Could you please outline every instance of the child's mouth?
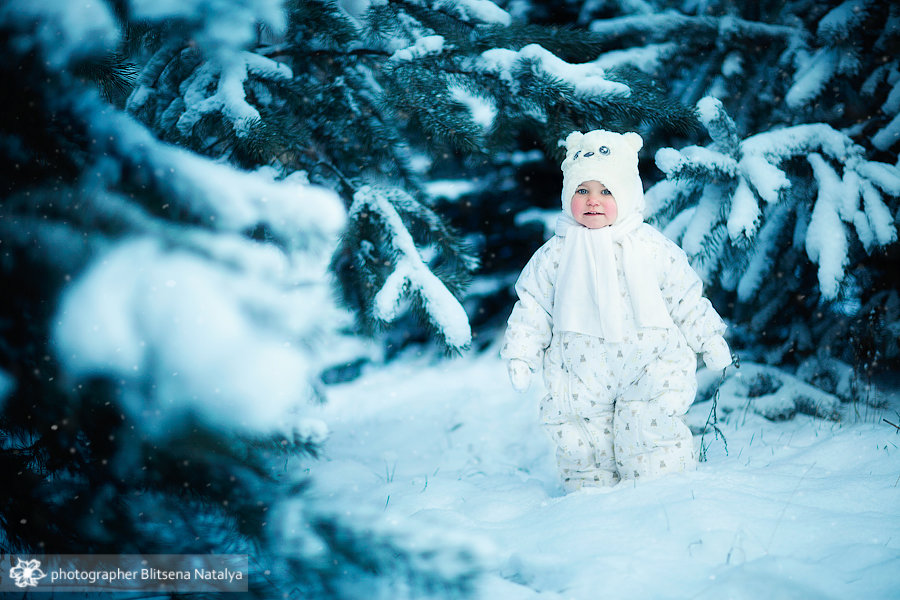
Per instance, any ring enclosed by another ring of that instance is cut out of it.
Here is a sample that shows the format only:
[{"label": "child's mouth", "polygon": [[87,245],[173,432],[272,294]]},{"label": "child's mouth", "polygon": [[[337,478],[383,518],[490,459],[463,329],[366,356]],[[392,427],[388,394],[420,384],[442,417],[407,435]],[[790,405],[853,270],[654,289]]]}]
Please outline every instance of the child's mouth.
[{"label": "child's mouth", "polygon": [[606,213],[598,212],[585,212],[584,214],[587,216],[601,216],[605,214]]}]

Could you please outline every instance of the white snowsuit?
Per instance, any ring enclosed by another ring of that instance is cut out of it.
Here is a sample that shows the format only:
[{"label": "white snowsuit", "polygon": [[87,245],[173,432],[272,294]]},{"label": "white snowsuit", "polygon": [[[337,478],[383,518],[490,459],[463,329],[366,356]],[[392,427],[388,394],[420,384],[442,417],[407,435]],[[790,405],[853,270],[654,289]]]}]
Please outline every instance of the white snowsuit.
[{"label": "white snowsuit", "polygon": [[621,480],[693,469],[696,463],[692,435],[683,418],[696,395],[696,354],[720,354],[728,348],[721,336],[727,327],[702,293],[702,283],[680,248],[648,224],[641,224],[632,234],[647,250],[656,279],[674,328],[638,327],[622,267],[622,247],[616,246],[616,262],[624,321],[622,342],[610,342],[599,337],[567,331],[555,331],[552,319],[556,282],[565,239],[555,235],[537,251],[522,272],[515,286],[519,299],[510,316],[501,355],[505,360],[520,359],[534,372],[542,365],[544,382],[549,393],[540,404],[541,421],[557,447],[557,459],[564,486],[568,492],[584,486],[612,485]]}]

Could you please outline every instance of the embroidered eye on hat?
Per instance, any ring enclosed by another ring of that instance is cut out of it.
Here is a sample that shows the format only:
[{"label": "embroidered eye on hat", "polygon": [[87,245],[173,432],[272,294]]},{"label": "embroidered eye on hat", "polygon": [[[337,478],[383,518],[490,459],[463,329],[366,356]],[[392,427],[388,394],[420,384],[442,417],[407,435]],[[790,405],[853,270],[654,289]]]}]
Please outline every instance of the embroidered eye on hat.
[{"label": "embroidered eye on hat", "polygon": [[586,181],[598,181],[608,188],[616,200],[618,211],[617,222],[634,213],[642,215],[644,208],[643,189],[638,169],[638,153],[644,144],[640,134],[632,132],[621,134],[604,130],[594,130],[587,133],[573,132],[565,140],[566,157],[561,166],[563,174],[563,184],[561,196],[562,209],[565,214],[571,217],[571,201],[578,186]]}]

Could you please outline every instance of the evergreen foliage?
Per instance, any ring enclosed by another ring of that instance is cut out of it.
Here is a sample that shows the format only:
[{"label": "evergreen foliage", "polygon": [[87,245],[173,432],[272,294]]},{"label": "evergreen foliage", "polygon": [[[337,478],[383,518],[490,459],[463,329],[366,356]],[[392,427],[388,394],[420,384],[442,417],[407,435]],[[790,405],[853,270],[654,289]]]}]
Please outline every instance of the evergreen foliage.
[{"label": "evergreen foliage", "polygon": [[[403,276],[390,277],[405,266],[394,239],[411,235],[419,258],[457,299],[478,265],[476,254],[485,249],[461,242],[460,233],[437,214],[424,185],[429,174],[463,167],[476,179],[509,166],[509,156],[525,136],[556,161],[558,141],[574,128],[601,125],[627,129],[642,121],[684,132],[696,123],[690,111],[667,99],[648,77],[632,69],[603,69],[579,62],[598,45],[588,33],[570,28],[544,28],[510,22],[508,14],[488,3],[391,1],[355,6],[326,0],[288,1],[286,34],[262,31],[253,45],[228,63],[197,48],[183,31],[180,40],[170,22],[163,36],[158,27],[143,31],[133,59],[144,67],[127,107],[164,139],[251,169],[266,164],[282,174],[304,170],[312,181],[338,190],[352,216],[333,264],[345,302],[356,311],[363,331],[373,332],[389,324],[373,300]],[[437,312],[418,286],[403,285],[405,304],[446,348],[456,351],[469,345],[471,336],[458,334],[457,308]],[[386,221],[352,209],[361,189],[397,188],[383,196],[401,220],[380,231]],[[509,216],[490,212],[485,220],[500,218],[512,229]],[[559,57],[577,57],[571,64]]]},{"label": "evergreen foliage", "polygon": [[[127,46],[119,37],[120,29],[141,30],[158,40],[154,76],[143,66],[139,77],[169,81],[175,68],[196,77],[183,88],[192,94],[210,91],[199,79],[222,83],[193,113],[170,111],[168,139],[180,138],[179,119],[207,132],[206,154],[215,155],[212,132],[228,126],[236,139],[257,136],[264,122],[247,109],[228,112],[236,105],[232,77],[267,76],[278,85],[291,84],[279,63],[242,50],[246,34],[262,23],[278,27],[277,2],[213,2],[181,23],[172,4],[132,2],[116,22],[117,3],[0,3],[0,45],[7,58],[0,69],[16,85],[7,87],[0,136],[4,188],[0,208],[0,266],[4,293],[0,295],[0,473],[7,485],[0,506],[0,552],[39,554],[180,554],[233,553],[251,555],[251,594],[268,598],[296,591],[309,598],[405,597],[460,596],[469,592],[483,566],[476,548],[464,539],[448,540],[425,528],[354,521],[308,500],[302,464],[315,456],[328,433],[323,424],[303,417],[304,406],[314,395],[318,350],[338,329],[325,271],[347,216],[338,196],[296,174],[263,167],[250,172],[163,142],[116,105],[124,103],[108,82],[128,80],[128,67]],[[200,68],[203,52],[216,54],[219,67]],[[171,38],[196,40],[193,47],[176,47]]]},{"label": "evergreen foliage", "polygon": [[710,286],[718,308],[737,326],[734,331],[738,345],[768,348],[761,361],[795,366],[814,356],[824,366],[833,357],[848,362],[861,372],[894,367],[900,362],[896,340],[900,325],[892,273],[897,269],[897,216],[900,189],[898,109],[900,13],[893,3],[878,1],[742,3],[714,0],[699,2],[651,2],[570,2],[555,11],[545,2],[531,2],[521,16],[546,24],[576,19],[603,43],[597,62],[627,64],[665,85],[669,100],[695,106],[705,129],[680,138],[645,129],[646,147],[661,147],[655,158],[660,171],[642,167],[647,182],[650,220],[680,242]]}]

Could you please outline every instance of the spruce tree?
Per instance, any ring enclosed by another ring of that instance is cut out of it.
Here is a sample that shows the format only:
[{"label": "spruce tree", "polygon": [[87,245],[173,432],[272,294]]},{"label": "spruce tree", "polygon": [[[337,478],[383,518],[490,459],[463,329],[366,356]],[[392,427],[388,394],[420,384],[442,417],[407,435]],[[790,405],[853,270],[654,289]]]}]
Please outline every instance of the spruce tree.
[{"label": "spruce tree", "polygon": [[120,108],[126,99],[116,81],[129,85],[129,49],[119,34],[123,29],[179,33],[227,65],[256,64],[242,50],[261,25],[284,28],[278,2],[207,2],[185,18],[173,4],[97,2],[91,3],[0,3],[0,46],[6,58],[0,70],[17,85],[6,87],[0,141],[3,194],[0,203],[0,269],[4,290],[0,297],[0,475],[6,484],[0,507],[2,553],[57,554],[250,554],[250,593],[268,598],[298,593],[307,598],[461,596],[472,589],[483,564],[469,543],[449,541],[419,526],[352,519],[308,500],[302,464],[316,456],[328,432],[324,424],[304,417],[304,408],[314,395],[318,351],[336,335],[326,269],[348,215],[337,194],[298,175],[265,168],[246,170],[161,140]]}]

